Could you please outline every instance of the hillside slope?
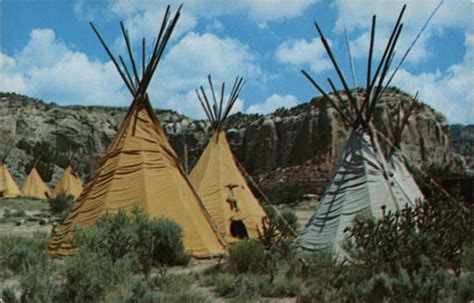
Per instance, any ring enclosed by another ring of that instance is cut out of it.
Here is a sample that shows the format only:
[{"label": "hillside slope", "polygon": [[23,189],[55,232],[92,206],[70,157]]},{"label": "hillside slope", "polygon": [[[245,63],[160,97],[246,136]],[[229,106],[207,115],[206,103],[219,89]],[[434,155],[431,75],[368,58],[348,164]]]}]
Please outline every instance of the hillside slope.
[{"label": "hillside slope", "polygon": [[[236,156],[246,169],[265,187],[297,184],[309,193],[319,193],[323,191],[350,131],[326,101],[318,97],[309,102],[290,109],[280,109],[268,115],[249,115],[239,113],[229,117],[226,125],[229,141]],[[45,148],[56,154],[43,157],[54,163],[50,184],[55,184],[67,162],[67,155],[74,152],[74,159],[83,178],[87,176],[112,138],[128,109],[119,107],[77,106],[61,106],[14,94],[0,93],[0,155],[8,142],[13,146],[7,161],[15,178],[21,185],[25,176],[25,168],[33,162],[36,154]],[[411,117],[402,142],[403,152],[415,163],[428,167],[448,168],[452,172],[461,173],[467,170],[464,158],[455,152],[447,120],[428,106],[420,103]],[[187,148],[189,168],[194,164],[207,141],[209,127],[206,121],[192,119],[168,110],[156,111],[173,146],[182,158]],[[383,137],[387,129],[385,108],[394,109],[397,102],[409,102],[412,97],[396,89],[389,89],[384,95],[377,109],[374,122]]]}]

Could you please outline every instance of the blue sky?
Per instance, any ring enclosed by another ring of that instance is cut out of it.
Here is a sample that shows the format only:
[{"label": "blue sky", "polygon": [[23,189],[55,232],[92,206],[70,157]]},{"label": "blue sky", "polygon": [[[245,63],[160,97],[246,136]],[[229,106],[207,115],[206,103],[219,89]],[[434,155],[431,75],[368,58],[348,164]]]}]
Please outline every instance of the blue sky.
[{"label": "blue sky", "polygon": [[[344,37],[344,27],[348,34],[359,83],[363,83],[369,38],[369,28],[372,14],[377,14],[376,55],[380,52],[403,4],[408,5],[404,20],[405,26],[399,44],[398,55],[403,54],[439,1],[431,0],[390,1],[346,0],[323,1],[313,0],[295,0],[188,1],[170,2],[174,11],[180,3],[184,3],[181,17],[149,89],[153,105],[160,108],[169,108],[193,117],[203,118],[193,89],[206,82],[206,76],[211,73],[215,82],[226,81],[229,87],[237,75],[245,76],[246,84],[234,109],[249,113],[268,113],[281,106],[290,107],[309,100],[318,94],[299,71],[305,69],[321,82],[335,76],[312,22],[319,22],[347,76],[351,80]],[[2,43],[0,51],[0,91],[11,91],[62,104],[105,105],[124,106],[130,104],[130,96],[89,26],[89,20],[95,23],[116,54],[127,55],[122,43],[119,21],[123,19],[137,48],[144,35],[150,44],[160,24],[166,3],[162,1],[138,0],[69,1],[63,0],[34,1],[4,0],[0,3],[2,11]],[[411,94],[420,91],[420,100],[430,105],[448,117],[450,123],[474,123],[474,107],[472,55],[474,36],[472,32],[472,5],[469,0],[446,0],[418,42],[394,80],[394,84]]]}]

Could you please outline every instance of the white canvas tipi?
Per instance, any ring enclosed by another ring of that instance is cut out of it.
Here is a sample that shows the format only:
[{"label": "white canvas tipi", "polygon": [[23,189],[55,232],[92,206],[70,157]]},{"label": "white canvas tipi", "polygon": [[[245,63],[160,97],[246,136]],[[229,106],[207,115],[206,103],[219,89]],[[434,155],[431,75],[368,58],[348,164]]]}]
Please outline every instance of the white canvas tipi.
[{"label": "white canvas tipi", "polygon": [[351,225],[355,217],[361,214],[371,215],[376,218],[382,217],[382,205],[388,211],[396,211],[402,208],[408,201],[399,193],[404,191],[394,179],[387,162],[379,145],[375,129],[371,122],[376,105],[390,81],[386,82],[385,78],[393,60],[395,47],[401,31],[401,20],[405,7],[404,7],[393,30],[373,78],[371,74],[372,55],[374,47],[375,25],[375,16],[373,17],[368,66],[367,85],[363,92],[362,96],[349,89],[347,82],[334,57],[329,45],[317,23],[316,27],[321,37],[322,42],[332,62],[344,88],[342,93],[337,91],[333,81],[328,80],[334,92],[331,97],[306,71],[302,72],[318,90],[331,104],[347,125],[352,126],[352,132],[345,146],[338,164],[314,214],[296,240],[296,246],[304,251],[328,250],[334,253],[339,259],[345,255],[340,243],[345,238],[344,230]]},{"label": "white canvas tipi", "polygon": [[387,115],[389,128],[389,132],[392,138],[391,146],[388,155],[387,160],[392,178],[393,182],[397,184],[396,188],[399,189],[399,194],[410,206],[414,206],[418,200],[424,200],[424,196],[407,166],[406,159],[401,150],[402,134],[408,124],[413,108],[416,103],[417,95],[415,95],[414,99],[409,106],[405,106],[401,100],[395,114],[390,114],[387,110]]}]

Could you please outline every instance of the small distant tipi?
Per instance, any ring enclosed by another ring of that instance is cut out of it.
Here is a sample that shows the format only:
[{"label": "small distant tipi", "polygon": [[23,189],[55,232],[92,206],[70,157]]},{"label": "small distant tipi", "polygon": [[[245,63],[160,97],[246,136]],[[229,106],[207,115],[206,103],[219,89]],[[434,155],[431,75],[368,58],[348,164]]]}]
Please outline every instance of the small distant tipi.
[{"label": "small distant tipi", "polygon": [[227,101],[224,102],[225,83],[221,87],[221,93],[217,101],[212,81],[209,75],[209,83],[212,94],[213,106],[203,87],[200,87],[200,92],[196,89],[196,94],[205,113],[210,122],[213,133],[201,156],[190,174],[190,179],[203,201],[210,214],[225,237],[232,242],[244,238],[257,238],[262,230],[263,220],[267,215],[253,194],[238,167],[229,145],[223,125],[238,97],[243,84],[243,78],[237,78]]},{"label": "small distant tipi", "polygon": [[35,167],[33,167],[30,173],[27,177],[21,191],[22,191],[22,195],[44,200],[51,198],[51,192],[49,188],[43,180]]},{"label": "small distant tipi", "polygon": [[13,198],[17,197],[21,195],[21,193],[17,185],[12,177],[9,172],[7,165],[3,163],[0,163],[0,197],[7,198]]},{"label": "small distant tipi", "polygon": [[56,196],[61,193],[73,196],[76,200],[81,193],[83,189],[82,181],[81,181],[80,177],[76,174],[71,165],[69,165],[65,170],[60,180],[57,184],[52,195]]},{"label": "small distant tipi", "polygon": [[121,209],[130,210],[136,205],[153,218],[165,217],[172,219],[182,227],[184,235],[183,241],[186,251],[196,257],[210,257],[227,252],[227,242],[221,237],[220,232],[188,180],[180,164],[177,154],[170,145],[151,105],[146,91],[173,30],[180,15],[180,8],[170,21],[170,7],[168,6],[158,35],[152,48],[153,50],[150,57],[145,56],[145,40],[143,39],[142,47],[141,76],[139,74],[130,43],[128,33],[122,24],[122,29],[130,59],[132,74],[120,56],[123,68],[119,67],[117,61],[93,25],[95,31],[133,97],[133,101],[127,114],[93,174],[62,225],[57,229],[48,246],[49,253],[55,257],[73,253],[75,248],[70,238],[75,228],[93,228],[98,218],[103,214],[116,212]]},{"label": "small distant tipi", "polygon": [[340,244],[345,237],[344,230],[351,225],[355,217],[360,214],[369,214],[376,218],[380,218],[382,214],[382,206],[391,211],[396,211],[400,209],[406,204],[415,205],[414,195],[400,195],[403,189],[393,176],[391,169],[384,156],[378,141],[376,129],[371,122],[377,105],[382,93],[390,82],[385,80],[395,53],[395,47],[402,29],[401,20],[406,6],[404,6],[393,30],[381,59],[372,78],[372,58],[374,46],[376,16],[372,20],[372,26],[367,73],[367,84],[361,95],[350,89],[344,76],[336,61],[328,43],[316,22],[316,27],[321,37],[322,42],[332,62],[344,88],[342,93],[338,92],[332,80],[327,79],[335,94],[331,97],[307,72],[302,72],[318,90],[331,104],[347,125],[351,126],[352,132],[341,155],[339,162],[314,214],[296,240],[296,246],[305,251],[328,250],[334,253],[338,258],[342,258],[345,254]]},{"label": "small distant tipi", "polygon": [[13,198],[17,197],[21,195],[21,193],[18,187],[10,173],[6,164],[6,160],[7,160],[11,151],[12,142],[8,142],[5,147],[2,155],[0,159],[0,197],[7,198]]}]

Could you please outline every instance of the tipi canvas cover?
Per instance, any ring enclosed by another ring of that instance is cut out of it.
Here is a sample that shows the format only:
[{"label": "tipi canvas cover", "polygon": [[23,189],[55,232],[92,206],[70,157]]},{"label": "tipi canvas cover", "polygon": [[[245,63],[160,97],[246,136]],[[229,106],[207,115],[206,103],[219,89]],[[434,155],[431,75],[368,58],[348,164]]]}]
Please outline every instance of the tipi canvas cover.
[{"label": "tipi canvas cover", "polygon": [[392,174],[392,182],[396,182],[396,187],[399,191],[400,199],[403,199],[410,206],[415,206],[418,200],[423,200],[424,196],[417,184],[413,176],[406,166],[405,161],[402,155],[397,151],[393,151],[389,157],[388,164],[390,173]]},{"label": "tipi canvas cover", "polygon": [[238,97],[243,84],[243,77],[237,77],[228,100],[224,102],[225,83],[221,87],[221,95],[216,98],[211,76],[207,76],[214,104],[212,107],[203,87],[199,87],[201,94],[196,90],[197,96],[204,111],[210,121],[213,134],[207,146],[190,174],[190,179],[202,199],[204,204],[225,238],[232,242],[244,238],[257,238],[262,230],[263,220],[267,215],[253,194],[238,167],[227,140],[223,125]]},{"label": "tipi canvas cover", "polygon": [[0,197],[9,198],[14,198],[21,195],[21,193],[17,185],[12,177],[9,172],[6,164],[0,164]]},{"label": "tipi canvas cover", "polygon": [[61,193],[73,196],[75,200],[78,198],[83,189],[83,186],[81,180],[77,174],[76,174],[71,166],[68,166],[64,172],[60,180],[56,186],[54,192],[54,197]]},{"label": "tipi canvas cover", "polygon": [[22,188],[22,195],[36,198],[45,200],[51,197],[51,192],[47,185],[43,181],[36,168],[33,168],[30,173],[27,177],[24,184]]},{"label": "tipi canvas cover", "polygon": [[259,233],[262,229],[262,219],[266,217],[266,214],[253,194],[244,178],[240,172],[236,164],[231,150],[227,140],[225,132],[222,130],[215,133],[212,137],[200,158],[190,174],[190,180],[198,192],[210,214],[216,223],[220,230],[224,232],[226,237],[232,241],[242,237],[240,233],[239,224],[244,223],[248,238],[258,238]]},{"label": "tipi canvas cover", "polygon": [[[82,229],[92,227],[100,216],[107,213],[114,213],[121,209],[130,210],[136,205],[153,218],[167,217],[181,225],[184,235],[183,241],[186,250],[196,257],[211,257],[226,252],[226,244],[193,188],[188,181],[175,152],[170,145],[162,128],[150,104],[146,90],[166,44],[179,16],[179,10],[168,24],[169,6],[148,64],[143,66],[142,78],[133,80],[124,76],[123,71],[116,65],[119,72],[134,98],[131,107],[93,174],[62,225],[58,229],[51,240],[48,248],[51,255],[58,256],[74,253],[74,245],[69,241],[75,227]],[[113,61],[116,62],[98,33],[93,27]],[[126,30],[122,27],[128,48],[129,39]],[[134,64],[134,74],[139,77]],[[132,65],[134,61],[131,55]]]},{"label": "tipi canvas cover", "polygon": [[352,224],[355,217],[360,214],[372,215],[376,218],[381,216],[383,204],[389,210],[397,210],[403,207],[405,201],[399,199],[386,172],[384,160],[376,140],[372,140],[366,131],[358,129],[351,134],[342,153],[341,158],[333,176],[322,197],[319,205],[305,228],[300,234],[297,240],[297,245],[305,250],[314,251],[320,249],[328,249],[337,253],[340,253],[340,245],[345,236],[344,229]]},{"label": "tipi canvas cover", "polygon": [[419,188],[413,176],[410,172],[406,164],[406,159],[401,150],[402,134],[409,122],[409,119],[416,104],[418,93],[414,96],[414,100],[407,106],[401,99],[399,102],[395,112],[391,114],[386,110],[387,114],[388,128],[390,134],[392,138],[391,147],[389,152],[388,161],[389,168],[392,175],[393,182],[397,183],[397,187],[400,191],[399,193],[406,201],[410,206],[414,206],[417,201],[424,199],[424,195]]},{"label": "tipi canvas cover", "polygon": [[341,246],[341,241],[345,238],[344,230],[352,225],[353,219],[358,215],[371,215],[376,219],[381,217],[383,213],[382,206],[388,211],[397,211],[407,204],[414,205],[413,195],[406,194],[406,190],[400,184],[402,180],[395,171],[391,170],[378,143],[377,132],[371,122],[377,104],[397,69],[393,73],[389,80],[385,81],[388,71],[395,55],[395,47],[403,26],[401,21],[406,5],[401,12],[380,60],[375,69],[374,75],[371,69],[374,44],[376,17],[373,15],[367,74],[367,85],[361,94],[350,89],[344,76],[336,61],[329,45],[317,23],[316,28],[344,88],[342,92],[338,91],[330,78],[328,81],[334,93],[331,97],[305,70],[303,73],[333,107],[343,120],[345,124],[352,127],[352,132],[341,155],[339,162],[314,214],[296,240],[296,246],[305,251],[328,250],[334,253],[340,260],[345,254]]}]

